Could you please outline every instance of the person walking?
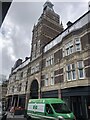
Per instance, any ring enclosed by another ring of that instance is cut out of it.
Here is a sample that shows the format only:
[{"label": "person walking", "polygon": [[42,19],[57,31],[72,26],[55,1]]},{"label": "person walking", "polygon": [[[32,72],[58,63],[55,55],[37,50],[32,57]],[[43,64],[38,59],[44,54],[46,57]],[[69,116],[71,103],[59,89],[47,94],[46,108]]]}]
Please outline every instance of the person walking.
[{"label": "person walking", "polygon": [[11,115],[14,117],[15,109],[15,107],[13,105],[10,110]]}]

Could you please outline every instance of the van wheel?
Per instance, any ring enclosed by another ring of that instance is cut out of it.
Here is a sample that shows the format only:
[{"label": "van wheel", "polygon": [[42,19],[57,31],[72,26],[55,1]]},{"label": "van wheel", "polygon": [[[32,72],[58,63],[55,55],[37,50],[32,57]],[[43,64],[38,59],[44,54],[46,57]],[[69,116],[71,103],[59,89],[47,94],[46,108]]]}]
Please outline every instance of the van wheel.
[{"label": "van wheel", "polygon": [[27,116],[27,120],[31,120],[33,119],[29,116]]}]

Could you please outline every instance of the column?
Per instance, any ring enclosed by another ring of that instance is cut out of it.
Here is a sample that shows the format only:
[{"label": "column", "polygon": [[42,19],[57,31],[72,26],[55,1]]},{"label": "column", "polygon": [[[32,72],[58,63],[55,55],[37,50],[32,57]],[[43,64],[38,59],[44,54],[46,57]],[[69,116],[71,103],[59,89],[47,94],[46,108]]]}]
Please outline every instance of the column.
[{"label": "column", "polygon": [[19,96],[18,94],[17,106],[18,108],[19,106]]},{"label": "column", "polygon": [[58,98],[61,98],[61,89],[58,89]]},{"label": "column", "polygon": [[14,96],[12,94],[11,102],[11,106],[13,106]]},{"label": "column", "polygon": [[30,93],[26,93],[26,98],[25,105],[25,109],[27,109],[28,103],[30,97]]},{"label": "column", "polygon": [[41,92],[39,88],[38,93],[38,97],[40,100],[41,96]]}]

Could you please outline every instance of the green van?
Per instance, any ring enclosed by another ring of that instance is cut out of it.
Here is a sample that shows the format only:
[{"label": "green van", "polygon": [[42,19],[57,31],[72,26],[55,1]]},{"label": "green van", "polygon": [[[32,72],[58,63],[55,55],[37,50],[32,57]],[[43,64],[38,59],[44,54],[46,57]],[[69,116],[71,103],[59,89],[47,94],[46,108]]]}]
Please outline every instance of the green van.
[{"label": "green van", "polygon": [[63,100],[56,98],[44,98],[42,99],[30,99],[28,103],[27,114],[27,120],[31,120],[32,118],[40,120],[76,120],[74,115],[67,106]]}]

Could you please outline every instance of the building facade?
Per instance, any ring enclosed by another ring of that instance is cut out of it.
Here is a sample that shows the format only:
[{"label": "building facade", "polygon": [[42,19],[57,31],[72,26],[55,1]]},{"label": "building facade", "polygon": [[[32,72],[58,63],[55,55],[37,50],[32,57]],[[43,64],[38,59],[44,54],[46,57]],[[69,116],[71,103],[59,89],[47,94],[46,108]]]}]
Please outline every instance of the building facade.
[{"label": "building facade", "polygon": [[29,99],[42,98],[62,98],[68,105],[74,113],[77,119],[80,120],[89,120],[90,118],[90,73],[89,75],[90,67],[90,10],[73,23],[69,22],[67,27],[64,31],[63,28],[62,24],[63,23],[59,24],[59,15],[56,14],[53,9],[53,4],[49,2],[46,2],[43,7],[43,13],[39,19],[37,25],[33,26],[32,45],[31,56],[23,62],[21,61],[20,65],[12,69],[9,79],[8,89],[7,93],[8,99],[8,106],[12,106],[13,105],[18,106],[27,107],[27,103]]},{"label": "building facade", "polygon": [[6,78],[6,76],[1,74],[0,77],[0,103],[2,103],[2,108],[5,110],[7,106],[7,97],[6,96],[7,92],[7,88],[8,82]]}]

